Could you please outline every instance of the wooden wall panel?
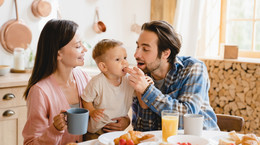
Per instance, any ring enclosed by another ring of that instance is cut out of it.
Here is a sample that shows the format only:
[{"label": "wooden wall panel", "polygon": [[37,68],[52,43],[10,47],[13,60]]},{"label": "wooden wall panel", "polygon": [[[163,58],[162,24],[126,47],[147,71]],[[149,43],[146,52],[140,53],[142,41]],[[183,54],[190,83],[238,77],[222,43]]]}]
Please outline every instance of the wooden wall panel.
[{"label": "wooden wall panel", "polygon": [[176,5],[177,0],[151,0],[151,20],[164,20],[168,22],[173,25],[175,13]]}]

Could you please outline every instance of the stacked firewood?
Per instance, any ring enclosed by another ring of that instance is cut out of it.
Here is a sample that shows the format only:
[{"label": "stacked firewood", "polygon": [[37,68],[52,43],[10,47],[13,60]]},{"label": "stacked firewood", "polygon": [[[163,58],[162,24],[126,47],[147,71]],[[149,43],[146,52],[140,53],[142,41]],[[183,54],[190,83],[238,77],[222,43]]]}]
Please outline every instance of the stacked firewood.
[{"label": "stacked firewood", "polygon": [[235,115],[243,117],[245,121],[244,130],[240,133],[254,133],[260,137],[260,62],[253,63],[232,61],[222,60],[217,60],[203,59],[203,60],[207,67],[211,84],[209,93],[211,106],[213,107],[216,113],[225,114]]}]

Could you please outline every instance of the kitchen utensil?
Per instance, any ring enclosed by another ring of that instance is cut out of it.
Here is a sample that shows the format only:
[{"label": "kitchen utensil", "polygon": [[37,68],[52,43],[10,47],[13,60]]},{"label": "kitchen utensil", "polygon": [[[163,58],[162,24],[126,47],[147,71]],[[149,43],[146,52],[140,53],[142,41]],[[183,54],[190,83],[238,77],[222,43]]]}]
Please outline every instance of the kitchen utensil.
[{"label": "kitchen utensil", "polygon": [[12,53],[13,53],[14,49],[14,48],[19,47],[26,49],[31,42],[32,38],[32,34],[30,30],[21,19],[20,21],[19,19],[17,4],[17,1],[15,0],[16,19],[13,19],[8,21],[1,27],[0,34],[0,40],[3,47],[7,52]]},{"label": "kitchen utensil", "polygon": [[94,21],[93,28],[96,33],[101,33],[106,31],[106,27],[104,23],[103,22],[99,20],[99,15],[98,8],[96,8]]},{"label": "kitchen utensil", "polygon": [[31,3],[31,8],[32,12],[35,17],[45,17],[49,16],[50,13],[52,8],[50,3],[48,1],[44,0],[34,0],[32,4]]},{"label": "kitchen utensil", "polygon": [[6,65],[0,65],[0,76],[6,75],[9,71],[10,73],[10,66]]},{"label": "kitchen utensil", "polygon": [[134,22],[131,26],[131,31],[136,33],[139,34],[140,34],[141,30],[141,26],[136,23],[136,15],[134,15]]},{"label": "kitchen utensil", "polygon": [[62,19],[62,16],[59,6],[57,8],[57,19]]},{"label": "kitchen utensil", "polygon": [[31,73],[32,71],[32,69],[18,70],[17,70],[13,68],[11,68],[10,71],[12,73]]},{"label": "kitchen utensil", "polygon": [[0,6],[3,4],[4,0],[0,0]]}]

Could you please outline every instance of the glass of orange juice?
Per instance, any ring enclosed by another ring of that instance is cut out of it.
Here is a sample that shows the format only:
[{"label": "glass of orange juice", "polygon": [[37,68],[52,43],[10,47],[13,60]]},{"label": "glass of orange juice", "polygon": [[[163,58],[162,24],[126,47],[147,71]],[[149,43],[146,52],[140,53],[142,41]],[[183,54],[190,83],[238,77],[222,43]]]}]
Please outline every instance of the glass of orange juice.
[{"label": "glass of orange juice", "polygon": [[163,142],[167,142],[167,138],[170,136],[177,135],[178,127],[179,116],[179,112],[178,111],[170,110],[163,110],[161,114],[162,120],[162,136]]}]

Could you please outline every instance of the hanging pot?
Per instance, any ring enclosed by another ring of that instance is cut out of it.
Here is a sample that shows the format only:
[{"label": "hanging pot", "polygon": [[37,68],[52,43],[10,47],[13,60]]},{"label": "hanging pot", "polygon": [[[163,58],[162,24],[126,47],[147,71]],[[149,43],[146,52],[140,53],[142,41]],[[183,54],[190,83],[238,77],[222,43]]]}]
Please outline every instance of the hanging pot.
[{"label": "hanging pot", "polygon": [[136,23],[136,15],[134,15],[134,22],[131,26],[131,31],[136,33],[139,34],[140,34],[141,30],[141,26]]},{"label": "hanging pot", "polygon": [[50,3],[48,1],[44,0],[34,0],[32,4],[31,3],[31,8],[32,12],[35,17],[45,17],[49,16],[50,13],[52,8]]},{"label": "hanging pot", "polygon": [[31,42],[32,38],[32,34],[30,30],[24,23],[21,19],[20,21],[19,18],[17,7],[17,3],[16,0],[15,1],[16,19],[13,19],[8,21],[4,24],[3,25],[0,30],[0,40],[3,47],[7,52],[12,53],[13,53],[14,49],[14,48],[19,47],[26,49]]},{"label": "hanging pot", "polygon": [[97,7],[96,9],[94,21],[93,28],[96,33],[101,33],[106,31],[106,27],[104,23],[103,22],[99,20],[99,13]]},{"label": "hanging pot", "polygon": [[0,6],[3,4],[4,0],[0,0]]}]

